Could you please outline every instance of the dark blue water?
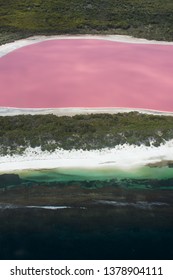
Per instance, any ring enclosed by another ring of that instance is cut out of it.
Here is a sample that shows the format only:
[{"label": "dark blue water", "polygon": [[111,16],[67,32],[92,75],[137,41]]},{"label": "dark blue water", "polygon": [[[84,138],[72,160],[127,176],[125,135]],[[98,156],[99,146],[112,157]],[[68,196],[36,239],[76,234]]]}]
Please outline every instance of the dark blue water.
[{"label": "dark blue water", "polygon": [[0,258],[3,259],[173,259],[173,237],[172,208],[165,206],[155,206],[151,209],[148,209],[129,206],[119,207],[93,206],[89,209],[76,207],[72,208],[54,210],[40,209],[8,209],[1,211],[0,223],[5,225],[0,233]]},{"label": "dark blue water", "polygon": [[173,189],[172,191],[173,181],[171,178],[165,179],[138,179],[128,180],[122,179],[121,182],[116,180],[100,181],[83,181],[57,182],[41,183],[25,182],[21,181],[21,185],[17,186],[4,186],[0,188],[0,259],[82,259],[162,259],[173,259]]}]

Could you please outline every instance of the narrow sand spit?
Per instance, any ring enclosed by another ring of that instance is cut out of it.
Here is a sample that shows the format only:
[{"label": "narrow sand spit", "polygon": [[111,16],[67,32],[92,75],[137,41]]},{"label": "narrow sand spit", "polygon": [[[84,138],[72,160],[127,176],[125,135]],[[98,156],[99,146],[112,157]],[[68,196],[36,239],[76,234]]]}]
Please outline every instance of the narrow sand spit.
[{"label": "narrow sand spit", "polygon": [[10,52],[22,47],[25,46],[37,43],[48,40],[63,39],[94,39],[105,40],[128,43],[131,43],[136,44],[134,43],[143,44],[150,44],[169,45],[173,45],[173,42],[159,41],[142,39],[138,38],[135,38],[131,36],[117,35],[99,35],[101,36],[95,35],[77,35],[73,36],[69,35],[57,35],[55,36],[33,36],[26,39],[23,39],[15,41],[14,42],[5,44],[0,46],[0,57],[4,56]]}]

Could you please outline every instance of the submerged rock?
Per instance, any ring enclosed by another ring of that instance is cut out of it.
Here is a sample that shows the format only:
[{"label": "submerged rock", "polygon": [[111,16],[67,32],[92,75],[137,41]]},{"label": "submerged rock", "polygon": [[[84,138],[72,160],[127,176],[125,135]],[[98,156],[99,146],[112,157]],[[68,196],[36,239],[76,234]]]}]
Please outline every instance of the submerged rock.
[{"label": "submerged rock", "polygon": [[0,187],[2,187],[12,185],[16,185],[21,183],[21,179],[20,179],[19,175],[15,174],[3,174],[1,175],[0,176]]},{"label": "submerged rock", "polygon": [[151,163],[147,164],[147,166],[156,168],[159,167],[159,168],[166,167],[173,168],[173,161],[171,160],[163,160],[153,163]]}]

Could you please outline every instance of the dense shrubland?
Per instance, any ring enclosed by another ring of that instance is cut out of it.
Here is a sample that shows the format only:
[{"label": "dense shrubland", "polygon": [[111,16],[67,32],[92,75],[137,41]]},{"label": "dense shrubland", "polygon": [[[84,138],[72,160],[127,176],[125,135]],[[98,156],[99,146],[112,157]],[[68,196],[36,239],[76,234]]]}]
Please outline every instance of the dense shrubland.
[{"label": "dense shrubland", "polygon": [[0,44],[31,35],[38,34],[86,34],[91,33],[96,34],[100,33],[119,34],[124,34],[151,39],[164,40],[173,40],[173,0],[120,0],[65,0],[50,0],[46,1],[40,0],[0,0]]},{"label": "dense shrubland", "polygon": [[132,113],[103,114],[77,115],[72,117],[66,116],[59,117],[54,115],[25,115],[0,117],[0,154],[6,154],[21,153],[29,146],[34,147],[41,146],[42,150],[54,151],[57,148],[62,148],[67,150],[74,149],[99,149],[107,147],[111,148],[116,146],[115,145],[128,143],[130,144],[141,145],[141,144],[158,146],[166,140],[173,139],[173,117],[169,116],[164,116],[140,114],[136,112],[130,112]]}]

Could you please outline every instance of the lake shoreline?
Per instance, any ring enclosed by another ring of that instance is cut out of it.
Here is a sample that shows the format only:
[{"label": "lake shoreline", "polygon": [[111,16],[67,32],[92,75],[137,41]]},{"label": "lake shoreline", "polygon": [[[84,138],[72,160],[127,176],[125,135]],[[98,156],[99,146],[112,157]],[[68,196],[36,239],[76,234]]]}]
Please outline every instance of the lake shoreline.
[{"label": "lake shoreline", "polygon": [[91,39],[106,40],[118,42],[123,43],[144,44],[148,44],[169,45],[173,45],[173,42],[163,41],[149,40],[140,38],[136,38],[131,36],[125,35],[55,35],[45,36],[42,35],[38,36],[32,36],[25,39],[23,39],[17,40],[13,42],[0,45],[0,57],[2,57],[7,54],[15,50],[24,46],[31,45],[37,43],[38,43],[49,40],[66,39]]},{"label": "lake shoreline", "polygon": [[152,109],[139,108],[107,107],[76,107],[56,108],[24,108],[10,107],[6,107],[0,106],[0,116],[6,116],[27,115],[43,115],[52,114],[58,116],[72,116],[79,115],[100,114],[115,114],[122,113],[137,112],[141,114],[153,115],[168,116],[173,116],[173,112],[169,111],[151,110]]}]

